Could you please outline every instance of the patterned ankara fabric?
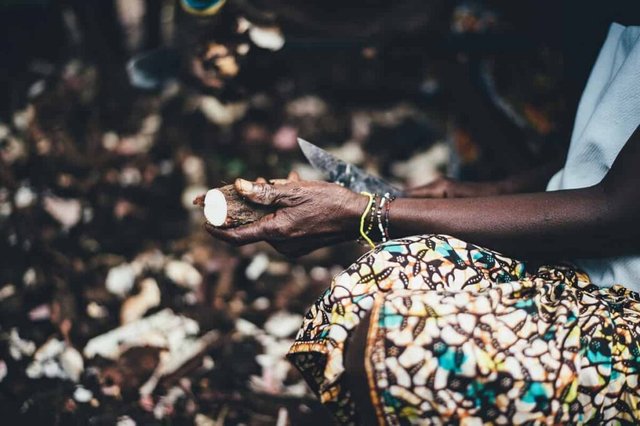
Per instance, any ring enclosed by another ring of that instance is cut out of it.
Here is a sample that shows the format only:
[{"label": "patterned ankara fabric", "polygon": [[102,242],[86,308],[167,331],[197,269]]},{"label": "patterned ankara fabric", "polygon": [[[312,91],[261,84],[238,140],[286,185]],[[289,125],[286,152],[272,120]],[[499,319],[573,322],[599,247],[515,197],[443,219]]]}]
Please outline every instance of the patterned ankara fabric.
[{"label": "patterned ankara fabric", "polygon": [[640,366],[640,297],[619,285],[609,288],[600,288],[590,282],[588,276],[568,266],[541,267],[528,273],[523,263],[492,251],[444,235],[427,235],[394,240],[380,245],[335,277],[330,288],[309,310],[288,356],[323,402],[331,409],[341,424],[356,422],[354,405],[343,381],[343,357],[348,338],[368,311],[372,312],[368,334],[365,361],[372,401],[381,424],[447,423],[476,424],[524,424],[593,423],[636,424],[640,417],[638,370]]}]

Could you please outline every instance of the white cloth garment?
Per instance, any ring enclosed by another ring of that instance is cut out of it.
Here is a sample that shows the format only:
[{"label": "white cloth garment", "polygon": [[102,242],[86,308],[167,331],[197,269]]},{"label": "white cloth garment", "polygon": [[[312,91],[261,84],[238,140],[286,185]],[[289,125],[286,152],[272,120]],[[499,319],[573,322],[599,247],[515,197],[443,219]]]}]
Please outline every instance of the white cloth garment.
[{"label": "white cloth garment", "polygon": [[[593,68],[579,104],[565,167],[552,177],[547,187],[547,191],[582,188],[594,185],[600,182],[607,173],[628,139],[640,123],[640,27],[626,27],[616,23],[610,26],[608,35]],[[603,287],[620,284],[634,291],[640,291],[640,256],[624,256],[596,259],[574,259],[575,264],[588,273],[594,283]]]}]

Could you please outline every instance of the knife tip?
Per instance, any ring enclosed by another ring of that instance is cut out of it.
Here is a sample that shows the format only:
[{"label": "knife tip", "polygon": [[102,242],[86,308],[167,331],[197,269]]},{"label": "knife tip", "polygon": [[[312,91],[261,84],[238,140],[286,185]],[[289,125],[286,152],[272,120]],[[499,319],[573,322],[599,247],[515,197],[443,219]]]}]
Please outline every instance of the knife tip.
[{"label": "knife tip", "polygon": [[315,147],[313,144],[301,138],[297,138],[297,141],[299,146],[301,150],[305,153],[312,151]]}]

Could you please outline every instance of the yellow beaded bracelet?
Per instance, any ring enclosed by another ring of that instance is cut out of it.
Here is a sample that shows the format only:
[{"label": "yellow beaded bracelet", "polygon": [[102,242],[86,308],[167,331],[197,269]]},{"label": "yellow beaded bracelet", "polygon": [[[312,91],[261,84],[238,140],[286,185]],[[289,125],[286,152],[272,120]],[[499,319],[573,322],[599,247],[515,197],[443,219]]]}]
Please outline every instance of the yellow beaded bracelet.
[{"label": "yellow beaded bracelet", "polygon": [[368,204],[361,217],[360,224],[360,234],[363,239],[369,244],[371,248],[375,248],[375,245],[369,237],[365,231],[365,222],[371,208],[374,202],[374,196],[367,192],[361,192],[361,194],[367,196],[369,200]]}]

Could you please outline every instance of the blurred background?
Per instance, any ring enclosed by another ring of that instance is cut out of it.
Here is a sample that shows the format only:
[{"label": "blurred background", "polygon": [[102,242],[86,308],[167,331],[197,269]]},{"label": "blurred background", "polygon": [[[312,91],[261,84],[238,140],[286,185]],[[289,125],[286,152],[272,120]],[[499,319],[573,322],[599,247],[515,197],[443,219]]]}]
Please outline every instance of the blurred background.
[{"label": "blurred background", "polygon": [[283,177],[292,169],[307,179],[323,179],[305,161],[295,142],[298,135],[400,186],[418,186],[441,176],[473,181],[497,180],[565,155],[579,96],[611,21],[638,25],[638,2],[555,1],[341,0],[310,1],[256,0],[205,1],[201,0],[1,0],[0,9],[0,161],[0,410],[5,420],[53,424],[146,424],[247,425],[328,424],[331,420],[284,357],[308,306],[328,287],[332,277],[364,252],[355,244],[323,249],[296,260],[283,258],[267,245],[257,244],[236,249],[211,239],[203,230],[203,213],[191,205],[193,197],[238,178]]}]

